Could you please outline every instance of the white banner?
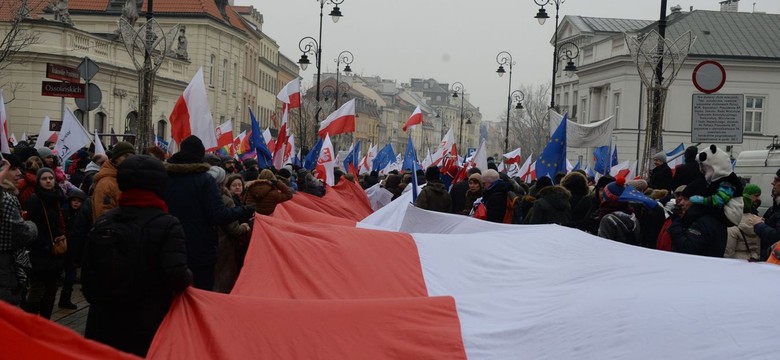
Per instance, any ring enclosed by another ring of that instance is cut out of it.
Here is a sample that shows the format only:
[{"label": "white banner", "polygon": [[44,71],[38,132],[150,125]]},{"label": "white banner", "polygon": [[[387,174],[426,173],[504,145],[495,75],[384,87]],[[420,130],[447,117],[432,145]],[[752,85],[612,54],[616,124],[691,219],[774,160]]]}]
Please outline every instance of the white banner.
[{"label": "white banner", "polygon": [[[586,124],[579,124],[570,120],[567,122],[567,147],[594,147],[603,146],[609,144],[611,139],[612,133],[615,126],[614,115],[602,120],[594,123]],[[549,131],[551,136],[560,123],[563,117],[562,115],[552,110],[549,110],[550,120],[550,126]]]},{"label": "white banner", "polygon": [[89,134],[79,122],[73,113],[69,108],[66,108],[61,129],[57,141],[55,145],[55,149],[59,157],[64,160],[69,158],[72,154],[76,152],[81,148],[89,144],[92,140]]}]

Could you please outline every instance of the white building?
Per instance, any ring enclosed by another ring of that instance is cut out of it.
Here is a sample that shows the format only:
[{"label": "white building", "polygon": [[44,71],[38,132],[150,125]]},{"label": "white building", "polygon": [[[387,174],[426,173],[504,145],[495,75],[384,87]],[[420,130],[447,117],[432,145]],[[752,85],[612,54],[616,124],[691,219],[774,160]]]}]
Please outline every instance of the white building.
[{"label": "white building", "polygon": [[[689,29],[696,39],[682,68],[668,93],[663,122],[663,144],[667,152],[681,143],[691,145],[691,125],[692,95],[701,93],[693,86],[692,76],[695,66],[705,60],[714,60],[724,65],[728,79],[718,94],[744,94],[744,135],[742,143],[717,144],[732,153],[734,159],[740,151],[762,149],[769,145],[773,136],[780,134],[780,122],[773,120],[773,114],[779,114],[772,106],[780,97],[780,50],[777,40],[780,36],[780,14],[737,12],[734,0],[720,11],[693,10],[683,13],[679,7],[673,8],[668,18],[666,39],[676,39]],[[556,74],[555,98],[562,111],[569,111],[572,119],[580,123],[596,122],[613,114],[617,119],[613,140],[617,146],[620,161],[637,159],[644,145],[646,120],[646,97],[635,65],[626,46],[624,33],[641,34],[656,28],[656,22],[647,20],[615,19],[574,16],[565,16],[559,28],[559,44],[571,41],[579,46],[580,52],[576,62],[578,70],[574,75],[562,71]],[[568,156],[574,162],[580,156],[592,163],[593,149],[570,148]],[[566,60],[561,60],[560,69],[564,68]]]}]

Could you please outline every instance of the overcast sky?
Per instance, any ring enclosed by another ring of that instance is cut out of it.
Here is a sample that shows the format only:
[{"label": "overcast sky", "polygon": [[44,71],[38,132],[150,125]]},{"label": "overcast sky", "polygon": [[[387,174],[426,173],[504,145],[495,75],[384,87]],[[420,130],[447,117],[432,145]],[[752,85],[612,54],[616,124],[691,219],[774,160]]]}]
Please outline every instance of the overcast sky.
[{"label": "overcast sky", "polygon": [[[551,81],[552,49],[550,42],[554,32],[554,7],[546,6],[551,18],[542,26],[533,18],[539,8],[532,0],[391,0],[345,0],[339,5],[344,16],[334,24],[327,15],[334,5],[326,5],[324,11],[322,73],[335,71],[335,58],[343,49],[354,53],[353,72],[366,76],[378,76],[407,84],[410,78],[433,78],[441,82],[462,82],[473,104],[480,107],[484,120],[493,120],[506,111],[508,76],[499,78],[495,72],[497,68],[496,55],[503,50],[510,52],[516,63],[513,74],[513,90],[524,84],[539,84]],[[235,0],[235,5],[252,5],[264,15],[264,32],[277,41],[283,54],[297,62],[301,54],[297,44],[305,36],[318,37],[319,0]],[[568,0],[560,6],[560,16],[569,15],[657,20],[660,14],[660,0]],[[757,11],[780,14],[780,0],[743,1],[738,9],[743,12]],[[684,9],[720,10],[719,0],[669,0],[668,6],[681,5]],[[311,66],[302,73],[304,88],[312,87],[317,70]]]}]

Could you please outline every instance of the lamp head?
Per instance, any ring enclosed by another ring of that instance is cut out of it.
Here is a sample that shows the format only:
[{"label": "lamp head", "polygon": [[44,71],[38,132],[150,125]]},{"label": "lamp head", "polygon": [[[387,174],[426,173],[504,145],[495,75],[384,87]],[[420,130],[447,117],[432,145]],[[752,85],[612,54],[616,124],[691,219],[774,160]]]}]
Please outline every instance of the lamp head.
[{"label": "lamp head", "polygon": [[540,25],[543,25],[545,22],[549,17],[549,16],[544,8],[545,7],[540,7],[540,8],[535,17],[538,20]]},{"label": "lamp head", "polygon": [[577,67],[576,66],[572,60],[569,60],[565,68],[564,69],[565,72],[575,72],[577,71]]},{"label": "lamp head", "polygon": [[471,125],[472,123],[470,117],[468,120],[467,118],[466,125]]},{"label": "lamp head", "polygon": [[343,70],[345,74],[349,74],[353,71],[352,70],[350,66],[351,65],[346,65]]},{"label": "lamp head", "polygon": [[458,94],[457,91],[454,91],[452,97],[454,98],[458,98]]},{"label": "lamp head", "polygon": [[302,70],[305,71],[310,63],[310,61],[307,55],[304,52],[300,58],[298,62],[298,63],[301,67]]},{"label": "lamp head", "polygon": [[518,102],[515,108],[515,109],[519,109],[520,110],[524,109],[524,108],[521,102]]},{"label": "lamp head", "polygon": [[504,69],[503,65],[500,65],[496,72],[497,72],[498,76],[501,77],[506,73],[505,69]]},{"label": "lamp head", "polygon": [[340,10],[340,9],[337,4],[329,14],[331,16],[334,23],[337,23],[343,15]]}]

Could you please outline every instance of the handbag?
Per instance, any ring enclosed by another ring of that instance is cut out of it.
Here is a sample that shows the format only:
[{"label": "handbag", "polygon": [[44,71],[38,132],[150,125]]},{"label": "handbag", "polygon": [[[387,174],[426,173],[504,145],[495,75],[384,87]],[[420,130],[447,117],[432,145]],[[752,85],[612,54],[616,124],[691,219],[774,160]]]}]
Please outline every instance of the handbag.
[{"label": "handbag", "polygon": [[45,205],[41,199],[42,210],[43,208],[44,215],[52,244],[52,256],[60,256],[65,255],[68,249],[68,245],[66,236],[62,235],[55,237],[53,237],[47,211]]}]

